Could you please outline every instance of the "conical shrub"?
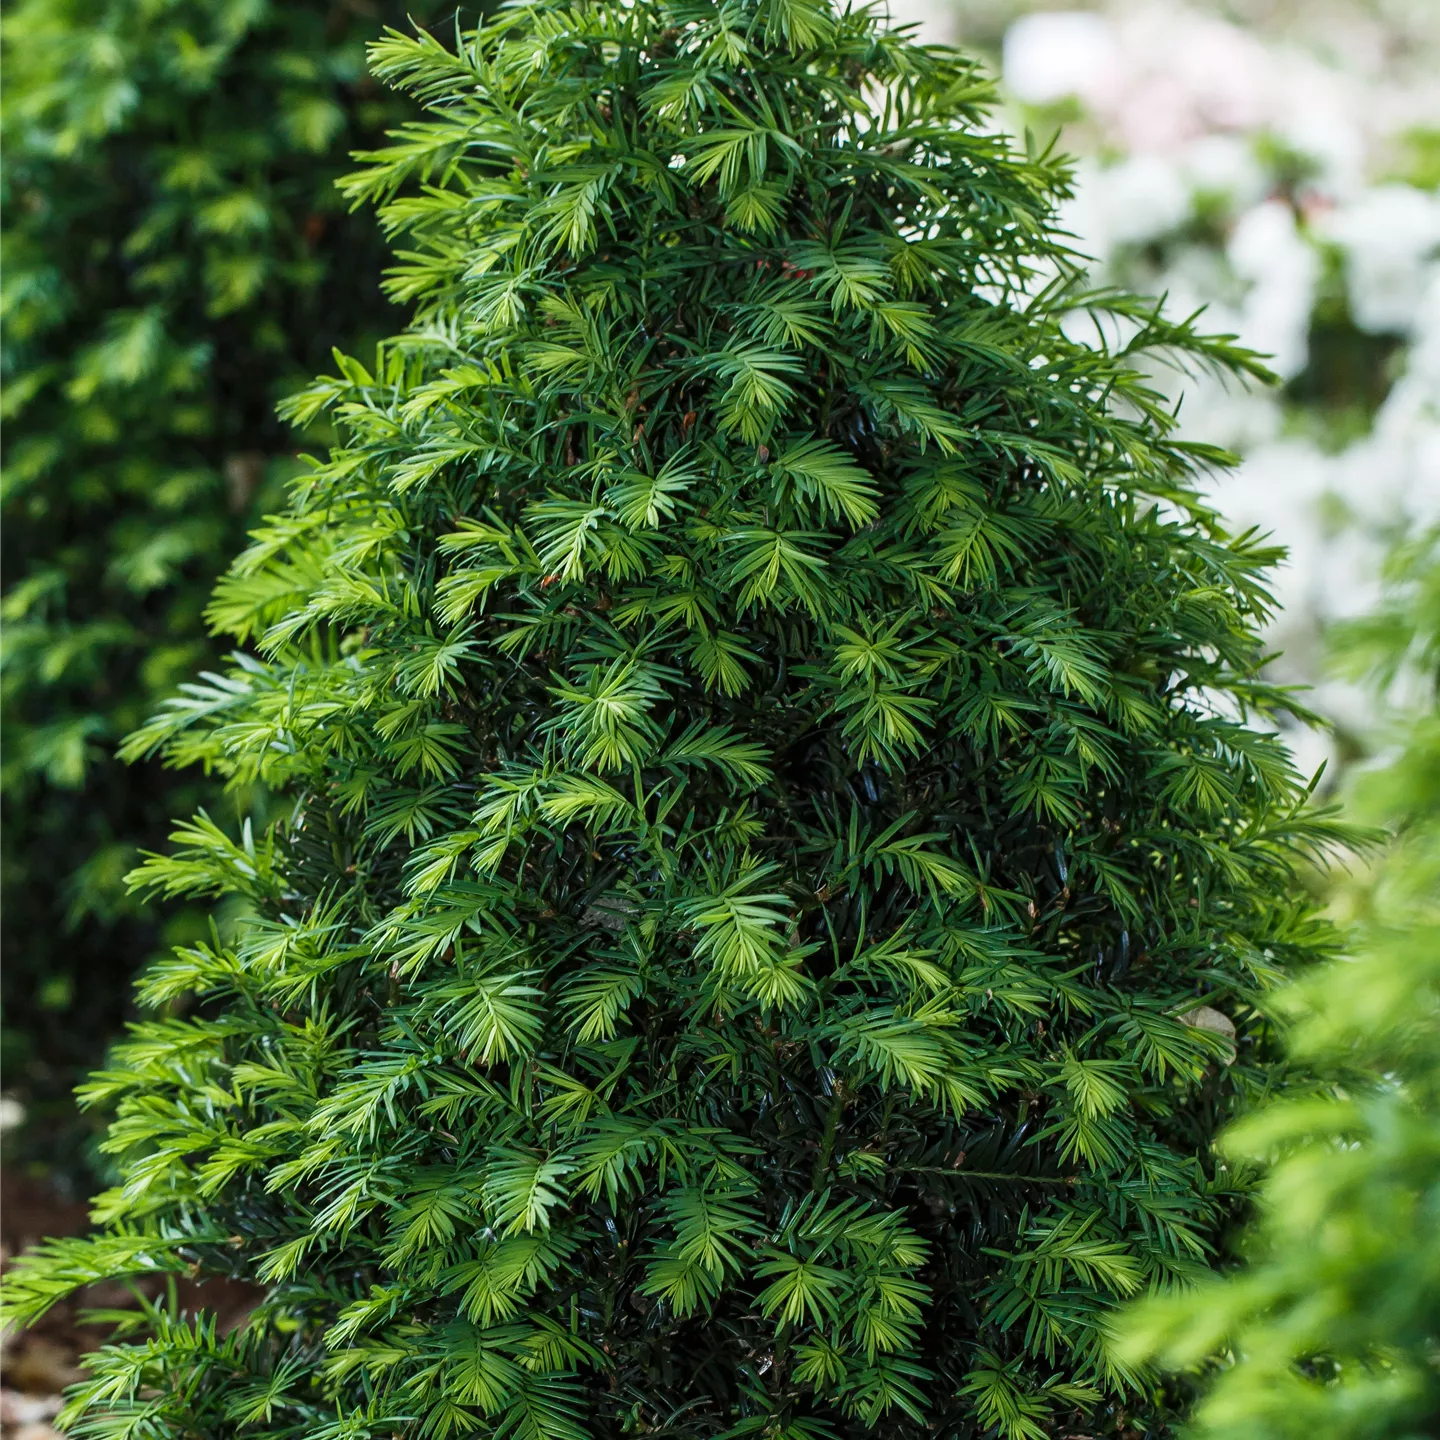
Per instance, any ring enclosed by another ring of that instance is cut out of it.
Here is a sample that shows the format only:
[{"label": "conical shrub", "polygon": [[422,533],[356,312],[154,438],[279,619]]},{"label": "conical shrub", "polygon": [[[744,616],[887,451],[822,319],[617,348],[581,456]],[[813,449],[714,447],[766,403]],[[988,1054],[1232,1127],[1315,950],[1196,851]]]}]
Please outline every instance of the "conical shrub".
[{"label": "conical shrub", "polygon": [[[349,216],[334,183],[354,146],[372,146],[410,110],[365,73],[363,43],[407,6],[352,7],[313,0],[18,0],[4,19],[4,634],[4,1053],[5,1087],[31,1111],[21,1148],[66,1169],[78,1162],[68,1094],[117,1033],[135,968],[161,948],[156,914],[125,895],[124,873],[203,792],[190,780],[168,782],[158,764],[127,770],[113,759],[115,746],[212,653],[202,615],[215,580],[260,516],[279,502],[297,442],[274,418],[275,400],[309,380],[336,344],[372,343],[398,323],[377,289],[385,251],[368,216]],[[170,918],[172,939],[202,937],[205,917],[193,911]]]},{"label": "conical shrub", "polygon": [[1136,374],[1141,354],[1258,370],[1252,359],[1123,295],[1082,294],[1053,216],[1067,172],[985,128],[988,87],[965,60],[881,29],[873,13],[796,0],[518,6],[457,47],[392,34],[373,50],[375,72],[430,109],[349,185],[405,240],[389,287],[416,315],[369,369],[350,357],[288,408],[300,422],[328,411],[344,434],[220,585],[212,612],[252,650],[169,705],[131,744],[285,793],[285,820],[236,844],[201,815],[137,879],[171,894],[241,896],[254,915],[234,943],[186,947],[144,979],[148,1021],[86,1093],[117,1110],[108,1145],[124,1180],[97,1202],[105,1234],[52,1247],[10,1282],[18,1314],[88,1279],[155,1272],[242,1277],[261,1288],[249,1322],[225,1338],[175,1300],[99,1356],[74,1405],[93,1436],[517,1436],[824,1436],[1118,1433],[1165,1402],[1106,1355],[1105,1326],[1117,1301],[1203,1269],[1234,1184],[1206,1158],[1210,1136],[1265,1070],[1255,993],[1327,944],[1296,883],[1296,856],[1330,836],[1264,721],[1291,702],[1258,676],[1267,549],[1226,535],[1192,488],[1220,453],[1175,437],[1172,413]]}]

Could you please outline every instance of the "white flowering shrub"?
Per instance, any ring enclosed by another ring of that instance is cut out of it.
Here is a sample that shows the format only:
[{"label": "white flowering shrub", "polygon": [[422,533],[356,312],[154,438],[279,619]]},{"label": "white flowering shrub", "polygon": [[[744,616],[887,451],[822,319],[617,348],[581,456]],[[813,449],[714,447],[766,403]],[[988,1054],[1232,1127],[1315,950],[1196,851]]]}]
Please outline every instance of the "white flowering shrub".
[{"label": "white flowering shrub", "polygon": [[[1278,676],[1315,687],[1312,703],[1338,725],[1338,738],[1297,732],[1292,738],[1307,766],[1368,741],[1373,705],[1366,690],[1327,675],[1320,641],[1329,623],[1373,607],[1381,555],[1391,534],[1440,516],[1440,88],[1432,83],[1440,55],[1440,3],[1368,0],[1225,9],[1161,0],[1112,0],[1089,9],[1045,11],[1014,2],[998,24],[993,4],[984,23],[1003,41],[1000,67],[1019,122],[1044,136],[1062,121],[1061,147],[1079,156],[1076,193],[1066,217],[1081,250],[1095,258],[1095,280],[1161,295],[1173,316],[1207,308],[1207,324],[1268,355],[1280,386],[1244,389],[1211,375],[1169,377],[1165,385],[1181,402],[1182,428],[1226,443],[1246,458],[1241,468],[1214,479],[1213,502],[1235,527],[1268,530],[1290,553],[1276,584],[1282,608],[1272,630]],[[931,29],[974,40],[972,11],[911,4],[909,15]]]}]

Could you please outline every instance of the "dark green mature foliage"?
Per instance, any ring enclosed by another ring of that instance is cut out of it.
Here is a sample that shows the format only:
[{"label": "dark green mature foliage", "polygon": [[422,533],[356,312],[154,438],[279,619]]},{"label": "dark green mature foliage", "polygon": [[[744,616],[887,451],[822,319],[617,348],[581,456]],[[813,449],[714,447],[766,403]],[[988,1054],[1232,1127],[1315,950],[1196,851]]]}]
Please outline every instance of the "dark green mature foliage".
[{"label": "dark green mature foliage", "polygon": [[[141,993],[158,1010],[87,1093],[119,1110],[107,1144],[125,1180],[97,1203],[106,1234],[53,1247],[11,1281],[19,1314],[92,1276],[163,1271],[244,1276],[265,1291],[248,1325],[230,1337],[163,1305],[99,1357],[74,1406],[88,1436],[691,1435],[1028,1437],[1119,1428],[1136,1379],[1106,1358],[1102,1331],[1118,1299],[1202,1269],[1231,1195],[1201,1157],[1237,1095],[1262,1076],[1252,995],[1322,940],[1294,893],[1294,854],[1325,839],[1277,742],[1242,722],[1287,702],[1256,677],[1266,551],[1227,538],[1188,489],[1211,452],[1182,444],[1131,364],[1142,350],[1246,362],[1122,297],[1076,296],[1050,218],[1065,172],[979,129],[988,90],[965,62],[805,0],[646,1],[511,11],[456,52],[394,35],[375,49],[376,72],[424,99],[431,113],[350,185],[408,239],[392,287],[418,306],[411,330],[289,405],[296,419],[332,412],[345,436],[222,582],[213,613],[258,652],[191,686],[131,743],[285,792],[285,822],[237,846],[201,815],[137,879],[174,895],[241,895],[257,914],[232,945],[193,945],[149,972]],[[1084,346],[1061,329],[1089,314],[1128,339]],[[1230,1013],[1238,1041],[1187,1020],[1202,1004]]]},{"label": "dark green mature foliage", "polygon": [[377,287],[383,254],[370,217],[347,218],[333,183],[352,146],[373,144],[407,110],[366,76],[362,44],[406,5],[356,6],[324,0],[22,0],[5,13],[5,394],[4,973],[6,1086],[32,1104],[34,1144],[74,1150],[74,1136],[53,1130],[42,1105],[63,1098],[116,1032],[133,969],[157,948],[153,913],[125,895],[122,879],[142,844],[160,842],[169,816],[196,803],[196,786],[166,784],[158,765],[126,770],[113,760],[113,746],[208,656],[203,611],[216,575],[238,548],[257,496],[296,445],[274,418],[275,399],[313,374],[335,344],[381,335],[393,325]]}]

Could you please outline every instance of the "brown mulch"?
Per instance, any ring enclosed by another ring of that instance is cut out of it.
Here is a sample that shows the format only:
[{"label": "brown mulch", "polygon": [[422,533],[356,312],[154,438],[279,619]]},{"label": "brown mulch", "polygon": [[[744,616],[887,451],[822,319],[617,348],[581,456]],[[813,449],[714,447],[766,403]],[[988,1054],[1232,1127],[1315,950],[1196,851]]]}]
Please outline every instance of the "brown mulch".
[{"label": "brown mulch", "polygon": [[[62,1406],[62,1390],[80,1377],[79,1356],[103,1342],[103,1332],[80,1325],[74,1306],[62,1304],[24,1332],[7,1328],[0,1336],[0,1440],[61,1440],[60,1434],[49,1423]],[[43,1182],[12,1174],[8,1166],[0,1177],[0,1274],[9,1264],[11,1258],[43,1238],[81,1233],[87,1228],[87,1206],[58,1199]]]},{"label": "brown mulch", "polygon": [[[89,1287],[72,1302],[60,1303],[26,1330],[0,1330],[0,1440],[65,1440],[51,1423],[63,1404],[62,1391],[82,1377],[81,1357],[106,1342],[106,1327],[82,1323],[83,1310],[124,1308],[134,1302],[130,1287],[117,1284]],[[41,1181],[11,1174],[9,1166],[0,1176],[0,1276],[14,1257],[44,1238],[80,1234],[88,1229],[88,1206],[60,1199]],[[182,1281],[179,1288],[182,1308],[215,1313],[222,1333],[243,1322],[260,1292],[232,1282],[214,1280],[198,1284]]]}]

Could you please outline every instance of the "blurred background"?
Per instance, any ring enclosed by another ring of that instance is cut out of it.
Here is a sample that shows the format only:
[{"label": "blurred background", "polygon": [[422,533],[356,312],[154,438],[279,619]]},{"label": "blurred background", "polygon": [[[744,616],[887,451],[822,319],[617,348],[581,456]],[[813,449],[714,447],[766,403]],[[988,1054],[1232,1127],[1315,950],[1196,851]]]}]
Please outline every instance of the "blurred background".
[{"label": "blurred background", "polygon": [[1205,307],[1206,324],[1269,356],[1282,388],[1246,391],[1207,377],[1158,377],[1180,406],[1184,431],[1237,452],[1245,463],[1213,485],[1214,506],[1236,527],[1270,532],[1290,553],[1275,582],[1281,611],[1272,628],[1276,675],[1312,689],[1311,702],[1335,727],[1289,737],[1305,770],[1329,761],[1325,783],[1334,787],[1344,766],[1383,742],[1373,688],[1341,679],[1327,662],[1326,634],[1337,621],[1369,613],[1378,602],[1382,558],[1396,539],[1440,517],[1440,56],[1440,4],[1427,0],[1122,0],[1086,5],[1026,5],[994,0],[894,0],[893,12],[936,38],[986,52],[1002,79],[1006,122],[1077,157],[1076,194],[1066,216],[1079,250],[1094,259],[1094,279],[1159,296],[1177,316]]}]

